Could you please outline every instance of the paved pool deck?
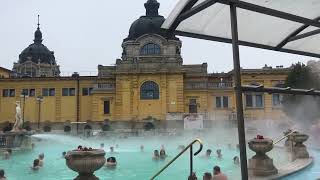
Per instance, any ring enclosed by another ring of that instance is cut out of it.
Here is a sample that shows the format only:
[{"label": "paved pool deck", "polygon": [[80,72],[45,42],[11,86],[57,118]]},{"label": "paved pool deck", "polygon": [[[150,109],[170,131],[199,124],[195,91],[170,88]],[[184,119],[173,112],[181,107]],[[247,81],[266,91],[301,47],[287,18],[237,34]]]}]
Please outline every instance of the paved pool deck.
[{"label": "paved pool deck", "polygon": [[298,159],[283,166],[278,168],[278,174],[270,176],[265,177],[261,177],[251,176],[248,178],[251,180],[276,180],[292,174],[299,171],[304,169],[305,168],[309,166],[313,163],[313,158],[306,158],[304,159]]}]

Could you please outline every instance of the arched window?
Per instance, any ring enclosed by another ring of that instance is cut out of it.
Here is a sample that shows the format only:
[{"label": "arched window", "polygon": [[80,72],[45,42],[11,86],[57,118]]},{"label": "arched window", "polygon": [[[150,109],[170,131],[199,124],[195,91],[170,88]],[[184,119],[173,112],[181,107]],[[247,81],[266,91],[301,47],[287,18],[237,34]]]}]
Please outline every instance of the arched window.
[{"label": "arched window", "polygon": [[152,43],[149,43],[145,45],[141,48],[140,53],[142,55],[153,55],[160,54],[160,46],[156,44]]},{"label": "arched window", "polygon": [[146,100],[155,99],[159,99],[159,87],[155,82],[151,81],[146,81],[148,82],[144,82],[141,86],[140,93],[140,99]]}]

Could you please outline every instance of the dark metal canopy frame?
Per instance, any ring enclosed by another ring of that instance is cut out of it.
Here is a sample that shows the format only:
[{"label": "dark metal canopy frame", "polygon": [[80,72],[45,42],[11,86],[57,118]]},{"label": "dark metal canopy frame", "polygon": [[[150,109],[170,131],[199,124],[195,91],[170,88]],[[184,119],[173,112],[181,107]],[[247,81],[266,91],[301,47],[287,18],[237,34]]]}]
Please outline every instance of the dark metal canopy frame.
[{"label": "dark metal canopy frame", "polygon": [[[320,34],[320,29],[313,30],[305,33],[302,33],[305,29],[311,26],[320,28],[320,22],[319,24],[320,16],[314,19],[310,19],[292,14],[258,5],[238,0],[206,0],[196,5],[199,0],[189,0],[187,3],[174,20],[167,30],[167,33],[188,37],[213,41],[228,43],[232,43],[234,70],[234,75],[236,98],[237,117],[238,125],[238,135],[240,148],[241,174],[242,180],[248,180],[247,156],[246,149],[245,131],[243,111],[243,103],[242,96],[243,92],[258,92],[275,93],[292,94],[305,95],[320,96],[320,91],[316,91],[313,89],[308,90],[298,89],[291,89],[290,87],[284,88],[269,88],[262,86],[241,86],[241,74],[239,52],[239,45],[283,52],[320,58],[320,54],[311,52],[288,49],[283,47],[290,42],[309,37],[315,35]],[[238,34],[237,11],[238,8],[274,17],[302,24],[304,24],[291,33],[276,46],[272,46],[268,45],[238,40]],[[177,30],[178,26],[185,20],[201,12],[215,4],[222,4],[230,6],[231,39],[227,38],[187,32]]]}]

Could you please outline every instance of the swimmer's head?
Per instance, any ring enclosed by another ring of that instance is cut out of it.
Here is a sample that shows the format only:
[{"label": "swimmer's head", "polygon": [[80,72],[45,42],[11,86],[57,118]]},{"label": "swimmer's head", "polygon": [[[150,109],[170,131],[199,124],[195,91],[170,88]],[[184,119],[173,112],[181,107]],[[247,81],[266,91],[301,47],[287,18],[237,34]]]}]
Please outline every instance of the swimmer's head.
[{"label": "swimmer's head", "polygon": [[5,173],[3,169],[0,169],[0,178],[4,177]]},{"label": "swimmer's head", "polygon": [[210,156],[212,151],[211,149],[207,149],[206,152],[206,156]]},{"label": "swimmer's head", "polygon": [[40,163],[39,159],[35,159],[33,162],[33,167],[35,167],[39,166],[39,161]]},{"label": "swimmer's head", "polygon": [[39,154],[39,159],[42,160],[44,159],[44,153],[40,153],[42,154]]}]

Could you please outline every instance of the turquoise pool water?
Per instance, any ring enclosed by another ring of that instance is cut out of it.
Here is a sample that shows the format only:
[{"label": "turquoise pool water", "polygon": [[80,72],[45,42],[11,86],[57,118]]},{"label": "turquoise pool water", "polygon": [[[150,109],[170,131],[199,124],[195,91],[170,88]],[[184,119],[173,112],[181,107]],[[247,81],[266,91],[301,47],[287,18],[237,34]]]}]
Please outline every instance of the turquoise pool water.
[{"label": "turquoise pool water", "polygon": [[[238,151],[235,147],[237,140],[236,131],[232,130],[223,130],[212,133],[203,133],[193,132],[185,133],[179,136],[153,136],[120,138],[112,138],[108,137],[102,138],[91,138],[85,139],[77,137],[62,135],[46,134],[34,135],[42,141],[35,141],[35,149],[30,151],[14,152],[12,158],[8,160],[0,160],[0,168],[4,169],[9,180],[70,180],[78,175],[66,167],[65,160],[61,156],[62,152],[75,148],[79,145],[89,146],[97,149],[101,143],[105,143],[106,157],[113,156],[117,157],[118,165],[113,171],[104,167],[95,173],[102,180],[108,179],[117,180],[139,180],[148,179],[162,167],[179,152],[178,145],[186,145],[194,139],[198,137],[202,139],[204,143],[204,148],[200,155],[194,158],[194,170],[197,174],[200,180],[204,172],[212,172],[213,166],[219,165],[224,173],[228,175],[229,179],[240,180],[240,167],[233,164],[232,158],[239,155]],[[159,176],[158,180],[182,179],[186,179],[189,172],[189,153],[186,153],[164,172]],[[152,154],[154,149],[160,149],[162,143],[165,147],[168,157],[165,161],[152,161]],[[33,161],[41,152],[45,153],[45,163],[43,168],[36,172],[30,170]],[[269,156],[274,157],[276,165],[282,165],[288,162],[288,159],[282,151],[276,148]],[[201,157],[208,148],[213,149],[213,157],[207,159]],[[215,156],[216,149],[222,149],[223,159],[217,159]],[[115,149],[116,154],[109,154],[109,146],[116,146],[117,143],[119,147]],[[140,145],[144,145],[145,149],[144,152],[140,152]],[[194,151],[198,150],[198,145],[194,145]],[[249,150],[248,157],[251,157],[253,153]],[[230,149],[227,144],[233,144]]]},{"label": "turquoise pool water", "polygon": [[319,178],[320,178],[320,150],[310,149],[309,152],[314,159],[314,160],[313,164],[309,167],[308,167],[302,171],[291,175],[291,176],[286,177],[281,180],[303,180],[301,179],[308,180],[315,180]]}]

